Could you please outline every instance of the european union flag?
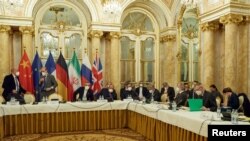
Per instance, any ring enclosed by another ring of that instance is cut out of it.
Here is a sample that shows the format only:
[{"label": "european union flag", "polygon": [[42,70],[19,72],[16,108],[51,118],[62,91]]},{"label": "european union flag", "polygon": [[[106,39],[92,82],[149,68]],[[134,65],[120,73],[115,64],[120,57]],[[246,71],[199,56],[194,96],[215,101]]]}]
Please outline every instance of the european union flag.
[{"label": "european union flag", "polygon": [[45,65],[46,68],[49,74],[55,73],[56,68],[56,64],[55,63],[52,55],[50,51],[49,56]]},{"label": "european union flag", "polygon": [[34,86],[35,90],[36,100],[38,101],[40,99],[36,99],[39,98],[38,93],[39,95],[39,86],[40,74],[40,70],[42,67],[42,63],[39,56],[37,52],[36,53],[36,54],[33,61],[32,65],[33,79]]}]

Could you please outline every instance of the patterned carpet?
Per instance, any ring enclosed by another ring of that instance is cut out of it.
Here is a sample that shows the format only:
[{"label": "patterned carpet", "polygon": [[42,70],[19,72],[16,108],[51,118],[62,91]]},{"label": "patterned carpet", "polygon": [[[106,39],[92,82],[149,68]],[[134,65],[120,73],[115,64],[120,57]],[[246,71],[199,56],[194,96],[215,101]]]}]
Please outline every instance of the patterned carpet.
[{"label": "patterned carpet", "polygon": [[109,130],[95,131],[75,132],[59,133],[39,134],[31,134],[25,135],[11,136],[3,139],[3,141],[150,141],[141,135],[129,129],[116,129],[114,130]]}]

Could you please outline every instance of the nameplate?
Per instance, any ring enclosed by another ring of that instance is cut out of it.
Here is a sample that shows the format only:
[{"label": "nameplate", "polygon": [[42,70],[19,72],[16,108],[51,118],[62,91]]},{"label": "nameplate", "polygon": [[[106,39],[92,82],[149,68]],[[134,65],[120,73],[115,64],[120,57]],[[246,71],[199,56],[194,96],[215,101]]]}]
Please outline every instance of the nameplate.
[{"label": "nameplate", "polygon": [[20,105],[19,101],[10,101],[12,102],[7,102],[7,105]]},{"label": "nameplate", "polygon": [[103,102],[104,103],[109,101],[107,99],[99,100],[98,98],[97,102]]},{"label": "nameplate", "polygon": [[133,101],[132,97],[131,99],[123,99],[123,101],[132,102]]},{"label": "nameplate", "polygon": [[59,101],[47,101],[47,104],[59,104]]}]

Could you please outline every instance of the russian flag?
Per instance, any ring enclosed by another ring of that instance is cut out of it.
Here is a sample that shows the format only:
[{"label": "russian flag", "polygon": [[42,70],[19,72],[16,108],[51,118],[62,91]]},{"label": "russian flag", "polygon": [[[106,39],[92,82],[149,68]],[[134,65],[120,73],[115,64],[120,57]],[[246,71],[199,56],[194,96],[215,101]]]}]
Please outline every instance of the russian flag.
[{"label": "russian flag", "polygon": [[81,72],[81,82],[83,87],[85,84],[86,83],[90,83],[91,85],[93,84],[92,79],[92,73],[91,66],[88,56],[85,54],[82,61]]}]

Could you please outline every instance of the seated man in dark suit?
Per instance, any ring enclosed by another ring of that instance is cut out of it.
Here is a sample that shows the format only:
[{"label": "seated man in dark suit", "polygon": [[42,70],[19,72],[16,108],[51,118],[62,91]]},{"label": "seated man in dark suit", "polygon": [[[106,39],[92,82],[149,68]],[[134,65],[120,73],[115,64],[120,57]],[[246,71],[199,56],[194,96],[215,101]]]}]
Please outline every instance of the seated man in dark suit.
[{"label": "seated man in dark suit", "polygon": [[169,101],[173,101],[175,96],[175,93],[174,88],[169,86],[167,82],[164,82],[162,85],[161,92],[161,96],[163,94],[167,94],[168,96]]},{"label": "seated man in dark suit", "polygon": [[123,90],[121,90],[121,95],[120,93],[121,100],[126,99],[129,97],[133,98],[135,100],[139,100],[139,98],[135,91],[133,90],[132,86],[133,85],[129,82]]},{"label": "seated man in dark suit", "polygon": [[117,100],[117,94],[112,83],[110,81],[107,86],[108,87],[103,88],[100,92],[99,95],[101,95],[105,98],[103,99],[107,99],[109,101]]},{"label": "seated man in dark suit", "polygon": [[196,81],[193,81],[192,88],[193,89],[189,90],[189,97],[187,98],[194,98],[195,94],[195,90],[194,90],[196,85],[200,85],[200,82]]},{"label": "seated man in dark suit", "polygon": [[175,99],[174,99],[178,107],[182,106],[186,106],[188,95],[188,94],[185,90],[184,83],[183,82],[179,82],[177,85],[176,91],[177,93]]},{"label": "seated man in dark suit", "polygon": [[144,86],[142,81],[139,82],[139,87],[136,88],[135,91],[139,98],[139,100],[148,99],[150,98],[150,96],[147,88],[145,87]]},{"label": "seated man in dark suit", "polygon": [[231,107],[233,109],[238,109],[239,107],[239,100],[237,94],[233,92],[231,88],[228,87],[223,89],[223,94],[225,97],[225,99],[224,106]]},{"label": "seated man in dark suit", "polygon": [[196,85],[194,90],[195,90],[194,98],[198,98],[203,99],[203,105],[202,110],[205,111],[216,111],[217,107],[215,96],[209,92],[205,90],[203,86],[201,85],[203,84],[198,84]]},{"label": "seated man in dark suit", "polygon": [[[81,101],[85,99],[85,100],[89,101],[93,101],[94,99],[93,91],[90,89],[90,85],[89,83],[85,83],[85,86],[84,87],[80,87],[74,91],[73,96],[73,101],[79,101],[77,100]],[[78,99],[77,97],[78,94]]]},{"label": "seated man in dark suit", "polygon": [[9,101],[11,98],[12,97],[16,97],[14,98],[20,101],[20,102],[24,102],[23,95],[26,91],[22,88],[19,82],[18,75],[19,77],[19,73],[17,69],[13,68],[11,70],[11,74],[10,74],[6,76],[5,76],[2,86],[3,90],[4,88],[3,94],[2,94],[5,100],[5,101]]},{"label": "seated man in dark suit", "polygon": [[150,84],[148,88],[149,89],[149,93],[152,100],[152,97],[154,101],[162,102],[161,101],[161,95],[159,91],[160,90],[155,89],[154,85],[152,84]]},{"label": "seated man in dark suit", "polygon": [[55,93],[56,88],[58,85],[58,83],[56,81],[54,76],[50,74],[48,74],[46,67],[42,67],[40,71],[41,71],[41,75],[42,75],[40,78],[39,82],[39,86],[41,90],[40,100],[42,100],[43,97],[47,97],[51,94]]}]

